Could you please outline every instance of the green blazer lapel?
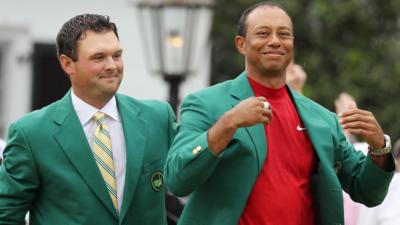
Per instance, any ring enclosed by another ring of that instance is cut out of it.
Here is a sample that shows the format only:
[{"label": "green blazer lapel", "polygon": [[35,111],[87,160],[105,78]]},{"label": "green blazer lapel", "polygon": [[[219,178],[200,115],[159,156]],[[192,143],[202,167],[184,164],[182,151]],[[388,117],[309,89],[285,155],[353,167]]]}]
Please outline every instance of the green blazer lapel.
[{"label": "green blazer lapel", "polygon": [[[266,156],[266,149],[267,143],[265,137],[265,132],[263,124],[258,124],[253,126],[245,128],[250,137],[253,142],[258,163],[258,171],[260,171],[264,163]],[[248,98],[254,96],[252,89],[248,81],[247,74],[244,72],[237,77],[237,78],[232,81],[232,87],[231,91],[232,101],[231,103],[232,107],[236,106],[239,102]]]},{"label": "green blazer lapel", "polygon": [[142,171],[143,158],[147,140],[147,130],[146,121],[140,118],[141,110],[130,101],[124,101],[123,96],[116,95],[118,107],[122,122],[124,132],[126,149],[126,171],[123,202],[120,217],[120,221],[122,221],[126,214],[128,210],[134,195],[138,181],[139,181]]},{"label": "green blazer lapel", "polygon": [[59,129],[54,134],[54,136],[61,148],[69,159],[71,163],[85,181],[89,187],[100,201],[115,217],[117,220],[117,216],[106,186],[92,154],[91,148],[88,143],[82,127],[78,118],[73,108],[70,93],[69,91],[66,96],[60,101],[54,116],[54,122],[59,125]]},{"label": "green blazer lapel", "polygon": [[328,125],[322,118],[319,112],[311,104],[306,101],[305,97],[298,94],[288,88],[293,98],[298,112],[316,152],[320,160],[323,165],[331,165],[333,160],[333,156],[334,152],[330,150],[331,146],[327,140],[332,139],[330,129]]}]

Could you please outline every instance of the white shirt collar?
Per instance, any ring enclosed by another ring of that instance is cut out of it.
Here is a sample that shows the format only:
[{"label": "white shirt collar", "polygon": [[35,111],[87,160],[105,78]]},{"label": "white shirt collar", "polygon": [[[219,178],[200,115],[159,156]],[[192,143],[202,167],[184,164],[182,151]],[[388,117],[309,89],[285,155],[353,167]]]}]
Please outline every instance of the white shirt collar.
[{"label": "white shirt collar", "polygon": [[96,112],[100,111],[104,113],[110,117],[112,119],[117,120],[115,121],[120,121],[120,119],[117,107],[116,100],[115,96],[112,97],[106,104],[102,109],[98,109],[95,107],[85,102],[77,96],[75,95],[73,89],[71,92],[71,98],[74,109],[80,121],[82,126],[83,126],[91,120]]}]

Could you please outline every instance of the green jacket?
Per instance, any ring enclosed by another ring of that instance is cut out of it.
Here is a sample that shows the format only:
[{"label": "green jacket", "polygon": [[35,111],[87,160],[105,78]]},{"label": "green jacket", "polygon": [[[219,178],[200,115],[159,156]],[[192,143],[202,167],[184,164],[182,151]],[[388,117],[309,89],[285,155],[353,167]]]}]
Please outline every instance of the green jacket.
[{"label": "green jacket", "polygon": [[116,214],[106,187],[95,161],[79,120],[73,108],[69,92],[64,98],[40,110],[33,112],[11,125],[9,132],[8,143],[4,153],[4,161],[0,168],[0,225],[13,225],[22,224],[25,214],[30,210],[31,225],[161,225],[166,224],[165,206],[165,189],[163,183],[153,175],[163,171],[168,150],[175,134],[173,127],[175,116],[168,104],[155,101],[138,101],[127,96],[117,94],[116,98],[125,136],[126,150],[126,175],[122,207],[119,218]]},{"label": "green jacket", "polygon": [[[180,225],[237,225],[249,195],[268,154],[266,150],[267,142],[262,124],[238,129],[226,150],[218,158],[208,149],[207,134],[208,129],[227,111],[243,100],[254,95],[248,81],[245,72],[235,79],[224,82],[188,96],[184,101],[181,108],[181,120],[176,137],[168,155],[166,167],[166,182],[171,191],[178,196],[191,195],[179,222]],[[342,189],[349,193],[354,200],[370,206],[378,205],[384,198],[394,171],[394,163],[392,172],[384,172],[373,163],[369,157],[365,157],[361,152],[356,152],[353,146],[347,142],[335,114],[331,112],[307,98],[290,90],[291,96],[308,133],[319,161],[314,173],[311,178],[313,198],[317,216],[318,224],[329,225],[343,224],[343,210]]]}]

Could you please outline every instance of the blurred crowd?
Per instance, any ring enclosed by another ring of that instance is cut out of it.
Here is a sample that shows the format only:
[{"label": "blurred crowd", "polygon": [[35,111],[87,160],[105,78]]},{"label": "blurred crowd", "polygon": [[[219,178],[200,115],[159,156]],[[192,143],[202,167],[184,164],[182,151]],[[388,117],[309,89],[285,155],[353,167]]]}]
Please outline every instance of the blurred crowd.
[{"label": "blurred crowd", "polygon": [[[390,185],[388,193],[385,199],[381,205],[375,207],[369,208],[361,204],[354,202],[347,193],[343,192],[345,224],[348,225],[400,225],[400,153],[400,138],[392,145],[393,147],[392,151],[396,161],[396,172]],[[300,93],[303,93],[303,87],[307,78],[307,76],[304,70],[299,64],[291,63],[287,71],[287,84]],[[348,110],[356,104],[353,96],[346,92],[341,92],[334,102],[337,115]],[[347,130],[343,130],[347,139],[354,145],[356,150],[361,151],[366,155],[368,151],[368,144],[364,142],[359,142],[357,137],[350,134]]]}]

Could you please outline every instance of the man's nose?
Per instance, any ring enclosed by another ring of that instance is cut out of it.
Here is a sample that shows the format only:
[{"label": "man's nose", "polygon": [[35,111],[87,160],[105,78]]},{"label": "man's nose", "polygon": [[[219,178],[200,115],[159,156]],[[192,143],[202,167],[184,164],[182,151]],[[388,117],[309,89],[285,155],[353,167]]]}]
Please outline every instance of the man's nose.
[{"label": "man's nose", "polygon": [[110,56],[111,57],[107,57],[105,63],[105,69],[108,70],[113,70],[117,68],[116,62],[115,62],[114,58]]},{"label": "man's nose", "polygon": [[269,40],[268,41],[268,45],[272,47],[280,47],[281,43],[281,41],[277,33],[273,32],[270,36]]}]

